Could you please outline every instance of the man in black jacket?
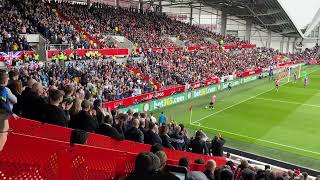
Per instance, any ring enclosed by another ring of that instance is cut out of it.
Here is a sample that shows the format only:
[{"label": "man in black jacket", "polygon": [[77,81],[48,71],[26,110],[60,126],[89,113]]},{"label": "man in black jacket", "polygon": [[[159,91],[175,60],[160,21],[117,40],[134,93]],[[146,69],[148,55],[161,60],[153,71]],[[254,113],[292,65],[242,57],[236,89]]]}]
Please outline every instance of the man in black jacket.
[{"label": "man in black jacket", "polygon": [[192,153],[203,154],[207,155],[208,153],[208,149],[207,145],[205,141],[201,139],[202,137],[202,133],[199,131],[197,131],[195,137],[191,142],[190,146],[192,149]]},{"label": "man in black jacket", "polygon": [[214,137],[214,139],[212,141],[212,148],[211,146],[212,151],[212,155],[215,156],[223,156],[223,147],[225,143],[225,141],[222,137],[220,133],[219,134],[219,135]]},{"label": "man in black jacket", "polygon": [[183,150],[182,148],[185,146],[184,137],[180,135],[179,134],[181,130],[181,127],[179,126],[175,126],[174,129],[174,133],[170,135],[170,141],[172,146],[177,150]]},{"label": "man in black jacket", "polygon": [[160,137],[157,132],[158,127],[157,126],[155,123],[151,122],[149,124],[149,129],[147,133],[145,135],[144,140],[145,138],[145,143],[148,144],[153,145],[157,143],[160,144],[162,144],[162,141]]},{"label": "man in black jacket", "polygon": [[95,118],[95,111],[91,110],[90,111],[91,105],[90,101],[86,100],[84,100],[81,105],[82,109],[76,117],[77,118],[72,119],[69,124],[69,127],[75,129],[80,129],[84,130],[88,132],[94,132],[98,129],[99,125],[96,119]]},{"label": "man in black jacket", "polygon": [[42,96],[46,95],[43,86],[39,83],[34,83],[32,86],[31,90],[23,97],[22,104],[22,116],[26,118],[39,121],[43,120],[45,112],[44,113],[45,109],[44,109],[48,103],[46,101]]},{"label": "man in black jacket", "polygon": [[96,99],[93,104],[94,106],[94,108],[96,112],[96,117],[99,124],[103,123],[105,117],[105,113],[103,109],[102,102],[100,99]]},{"label": "man in black jacket", "polygon": [[111,125],[113,121],[112,120],[110,116],[108,114],[104,119],[104,123],[100,124],[99,129],[98,128],[97,133],[105,136],[108,136],[117,140],[124,140],[124,135],[121,128],[118,130],[122,131],[120,132],[115,128],[111,126],[113,125]]},{"label": "man in black jacket", "polygon": [[138,129],[139,127],[139,121],[138,119],[134,119],[133,121],[132,119],[132,128],[126,131],[128,132],[125,132],[125,138],[128,140],[137,142],[144,143],[144,135],[142,131]]},{"label": "man in black jacket", "polygon": [[[69,120],[69,115],[68,111],[71,107],[74,104],[72,103],[62,102],[63,100],[64,92],[60,90],[50,90],[49,93],[49,103],[45,108],[45,113],[44,117],[43,122],[60,126],[67,127]],[[62,103],[62,107],[58,106],[61,104],[59,103]]]}]

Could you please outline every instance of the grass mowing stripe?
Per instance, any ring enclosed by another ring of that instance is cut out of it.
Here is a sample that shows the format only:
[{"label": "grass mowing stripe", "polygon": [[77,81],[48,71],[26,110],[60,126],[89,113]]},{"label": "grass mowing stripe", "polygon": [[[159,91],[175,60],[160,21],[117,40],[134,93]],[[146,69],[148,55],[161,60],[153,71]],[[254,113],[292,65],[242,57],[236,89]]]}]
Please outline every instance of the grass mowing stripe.
[{"label": "grass mowing stripe", "polygon": [[[214,115],[229,109],[233,107],[243,103],[250,100],[255,98],[261,95],[271,91],[276,88],[274,88],[274,87],[266,91],[260,93],[256,95],[250,97],[244,100],[234,104],[218,111],[217,111],[202,118],[201,118],[198,120],[191,122],[193,124],[198,123],[203,120]],[[315,69],[317,70],[314,70],[308,74],[311,74],[319,70],[320,69]],[[282,86],[290,82],[291,81],[287,82],[286,82],[280,85]]]},{"label": "grass mowing stripe", "polygon": [[[242,139],[246,139],[251,141],[251,140],[263,143],[266,143],[270,145],[274,145],[288,149],[295,150],[301,152],[312,154],[318,157],[319,157],[320,153],[318,152],[313,151],[300,148],[283,144],[270,141],[262,139],[260,139],[248,136],[235,133],[222,130],[214,128],[211,128],[206,126],[202,126],[200,123],[196,124],[196,123],[205,119],[213,115],[221,112],[231,108],[237,105],[245,102],[257,97],[258,96],[268,92],[274,89],[274,86],[273,88],[267,91],[265,91],[254,96],[248,98],[232,105],[221,110],[208,115],[205,117],[191,123],[191,126],[200,127],[202,128],[216,131],[221,132],[232,135],[233,136],[239,137]],[[307,74],[309,74],[313,73],[319,70],[318,68],[314,70],[311,72]],[[285,83],[281,85],[284,85],[288,83],[288,82]],[[298,103],[301,104],[303,103]]]},{"label": "grass mowing stripe", "polygon": [[287,101],[272,99],[266,98],[262,98],[256,97],[255,99],[263,100],[268,101],[278,102],[283,103],[293,104],[305,106],[316,107],[320,108],[320,105],[307,104],[296,102]]},{"label": "grass mowing stripe", "polygon": [[231,108],[238,105],[250,100],[255,98],[260,95],[264,94],[274,89],[273,87],[272,89],[271,89],[267,91],[265,91],[254,96],[252,96],[244,100],[234,104],[225,108],[215,112],[204,117],[200,119],[193,122],[191,123],[197,123],[207,118],[219,113]]},{"label": "grass mowing stripe", "polygon": [[232,135],[244,138],[249,139],[256,141],[264,142],[270,144],[276,145],[288,148],[293,149],[300,151],[306,152],[317,155],[320,155],[320,152],[316,152],[295,147],[274,142],[266,140],[256,138],[244,135],[239,134],[226,131],[217,129],[204,126],[200,125],[196,125],[192,123],[191,125],[199,127],[206,129],[213,130],[218,132],[222,132],[223,133]]}]

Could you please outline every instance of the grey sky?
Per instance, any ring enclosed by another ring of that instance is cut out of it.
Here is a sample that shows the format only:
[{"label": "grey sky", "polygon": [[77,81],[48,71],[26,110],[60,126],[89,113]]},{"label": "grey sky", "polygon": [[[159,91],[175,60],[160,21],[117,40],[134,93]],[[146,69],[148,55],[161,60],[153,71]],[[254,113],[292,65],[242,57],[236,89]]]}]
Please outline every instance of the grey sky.
[{"label": "grey sky", "polygon": [[302,28],[309,23],[310,23],[315,14],[320,7],[320,0],[279,0],[284,7],[284,8],[290,16],[294,22],[300,29]]}]

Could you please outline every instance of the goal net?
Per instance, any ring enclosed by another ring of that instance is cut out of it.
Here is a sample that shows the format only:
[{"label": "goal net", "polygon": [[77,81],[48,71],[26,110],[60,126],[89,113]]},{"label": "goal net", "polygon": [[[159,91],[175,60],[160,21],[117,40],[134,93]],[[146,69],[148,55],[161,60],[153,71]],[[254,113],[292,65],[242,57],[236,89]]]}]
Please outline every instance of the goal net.
[{"label": "goal net", "polygon": [[285,66],[278,68],[277,74],[276,77],[277,80],[290,82],[290,81],[294,80],[295,76],[296,78],[300,78],[301,74],[301,68],[302,64],[294,64],[296,65],[291,65]]}]

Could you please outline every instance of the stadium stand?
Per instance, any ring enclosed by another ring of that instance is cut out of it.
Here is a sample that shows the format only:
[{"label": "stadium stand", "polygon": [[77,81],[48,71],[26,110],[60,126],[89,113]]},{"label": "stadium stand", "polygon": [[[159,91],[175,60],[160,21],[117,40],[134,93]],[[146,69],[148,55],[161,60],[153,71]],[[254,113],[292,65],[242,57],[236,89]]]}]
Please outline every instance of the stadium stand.
[{"label": "stadium stand", "polygon": [[0,27],[0,50],[3,51],[12,51],[31,50],[31,48],[28,43],[27,40],[20,34],[32,33],[36,33],[36,29],[32,24],[31,22],[24,18],[23,14],[19,11],[16,7],[9,3],[10,4],[5,4],[4,6],[0,7],[0,22],[1,20]]},{"label": "stadium stand", "polygon": [[19,33],[35,33],[37,29],[48,41],[48,43],[55,44],[72,45],[70,49],[81,49],[98,48],[101,44],[100,48],[115,47],[115,44],[105,39],[103,35],[121,35],[126,37],[134,43],[138,47],[148,48],[153,47],[173,47],[177,45],[162,37],[168,36],[177,37],[185,43],[185,46],[207,46],[211,44],[210,42],[205,40],[204,37],[211,37],[217,41],[224,40],[224,44],[244,44],[245,42],[230,36],[222,36],[199,28],[195,26],[191,26],[181,22],[172,20],[164,15],[157,15],[153,13],[140,13],[132,9],[126,9],[116,8],[100,4],[94,4],[88,9],[85,5],[73,4],[64,2],[62,3],[49,3],[38,0],[30,0],[26,1],[13,1],[7,5],[6,9],[11,8],[17,11],[17,19],[25,21],[24,25]]},{"label": "stadium stand", "polygon": [[[80,56],[75,52],[67,56],[61,52],[57,61],[51,58],[51,62],[40,62],[32,58],[21,65],[10,65],[11,71],[0,70],[1,115],[10,114],[10,129],[4,129],[6,119],[0,119],[0,128],[1,138],[8,136],[8,141],[0,155],[0,176],[4,179],[114,179],[137,176],[163,178],[165,170],[160,168],[155,159],[162,159],[152,153],[145,153],[156,147],[167,156],[166,165],[186,166],[189,177],[204,172],[208,179],[224,180],[283,179],[307,180],[308,174],[295,171],[274,171],[269,169],[257,168],[243,160],[235,164],[223,155],[224,138],[219,135],[211,139],[201,130],[197,131],[195,137],[190,137],[185,127],[171,119],[165,124],[159,124],[154,116],[129,110],[125,113],[119,112],[118,108],[124,107],[186,91],[188,87],[195,88],[226,80],[230,77],[239,79],[244,73],[256,70],[260,73],[276,65],[274,57],[285,56],[287,63],[293,63],[297,60],[311,60],[319,53],[319,47],[292,54],[284,54],[271,48],[260,47],[240,48],[231,48],[227,50],[204,39],[204,37],[209,37],[225,45],[244,45],[248,43],[235,37],[222,35],[171,19],[167,16],[149,12],[140,12],[134,9],[117,8],[103,4],[95,3],[89,8],[85,5],[64,2],[50,3],[39,0],[12,0],[0,8],[0,51],[19,51],[32,49],[22,34],[41,33],[50,44],[64,44],[73,49],[117,48],[114,43],[105,38],[106,35],[121,35],[133,42],[140,51],[135,55],[143,60],[135,61],[133,56],[128,57],[128,63],[118,63],[115,57],[110,58],[94,52],[86,52],[84,56]],[[175,37],[182,41],[184,46],[206,46],[188,52],[185,48],[178,49],[177,44],[168,40],[167,36]],[[86,134],[79,138],[85,138],[83,144],[70,142],[75,131]],[[139,170],[139,158],[144,158],[142,164],[151,163],[144,173]],[[155,95],[165,90],[169,93],[160,97]],[[111,108],[107,103],[122,102]],[[147,48],[161,48],[160,52]],[[200,83],[200,86],[191,86],[195,83]],[[124,104],[128,99],[130,99],[130,104]],[[209,164],[203,166],[202,161]],[[151,158],[153,162],[146,162]],[[172,47],[172,51],[167,50]]]}]

